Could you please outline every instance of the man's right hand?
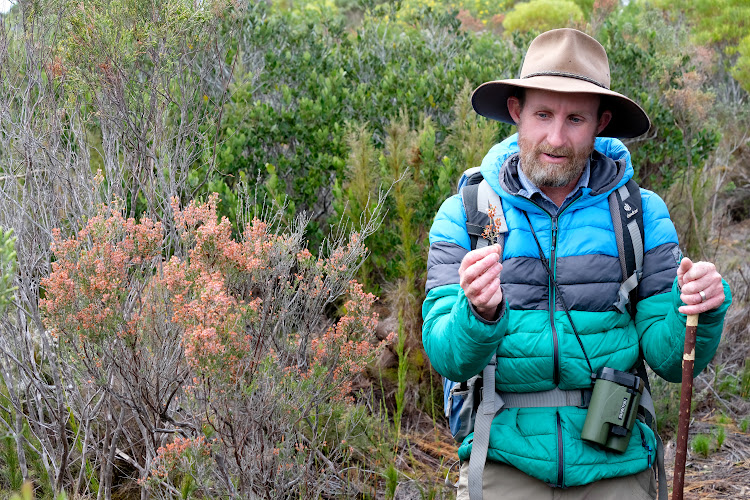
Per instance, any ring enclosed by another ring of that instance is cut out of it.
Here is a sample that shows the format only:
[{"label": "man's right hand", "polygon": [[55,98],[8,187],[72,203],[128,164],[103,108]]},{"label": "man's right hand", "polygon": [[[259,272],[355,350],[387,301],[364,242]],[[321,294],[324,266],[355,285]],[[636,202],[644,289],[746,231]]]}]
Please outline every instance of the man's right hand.
[{"label": "man's right hand", "polygon": [[500,278],[502,267],[500,260],[502,249],[500,245],[496,244],[469,252],[463,259],[459,269],[460,285],[469,301],[483,318],[489,321],[496,319],[497,308],[503,297]]}]

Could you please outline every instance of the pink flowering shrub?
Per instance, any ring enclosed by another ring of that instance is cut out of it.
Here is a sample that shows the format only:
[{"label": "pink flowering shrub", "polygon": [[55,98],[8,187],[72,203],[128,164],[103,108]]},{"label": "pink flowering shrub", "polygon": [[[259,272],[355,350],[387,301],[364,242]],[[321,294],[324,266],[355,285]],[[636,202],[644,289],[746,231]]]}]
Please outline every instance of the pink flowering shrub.
[{"label": "pink flowering shrub", "polygon": [[[350,485],[341,472],[352,451],[350,442],[366,418],[356,407],[351,384],[384,345],[373,337],[378,318],[372,307],[376,299],[352,278],[366,254],[362,235],[343,232],[326,241],[318,258],[305,247],[303,236],[307,220],[299,216],[291,227],[279,227],[278,218],[252,218],[236,239],[229,221],[216,215],[216,194],[204,203],[193,203],[182,209],[173,201],[174,224],[183,253],[166,258],[170,247],[161,224],[145,218],[138,222],[124,219],[118,207],[104,207],[75,238],[63,239],[56,233],[52,274],[42,283],[47,294],[41,304],[45,320],[70,361],[81,365],[90,378],[78,382],[113,395],[108,414],[119,413],[118,432],[125,437],[116,444],[140,475],[140,485],[156,497],[171,498],[176,491],[186,487],[205,496],[242,495],[275,498],[335,490],[345,494]],[[337,319],[325,311],[340,310]]]}]

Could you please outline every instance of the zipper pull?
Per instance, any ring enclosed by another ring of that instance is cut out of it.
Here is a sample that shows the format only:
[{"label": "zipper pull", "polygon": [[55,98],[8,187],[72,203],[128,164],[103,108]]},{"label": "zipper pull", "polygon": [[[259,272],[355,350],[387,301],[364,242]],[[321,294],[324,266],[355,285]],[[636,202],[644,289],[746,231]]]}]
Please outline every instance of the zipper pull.
[{"label": "zipper pull", "polygon": [[558,230],[558,223],[557,216],[552,217],[552,226],[551,243],[551,247],[553,253],[555,251],[556,243],[556,234]]}]

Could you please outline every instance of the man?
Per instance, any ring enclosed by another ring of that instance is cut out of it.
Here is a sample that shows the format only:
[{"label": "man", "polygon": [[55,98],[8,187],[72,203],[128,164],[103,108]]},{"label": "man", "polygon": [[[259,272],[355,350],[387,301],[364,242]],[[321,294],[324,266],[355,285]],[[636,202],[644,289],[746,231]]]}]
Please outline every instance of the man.
[{"label": "man", "polygon": [[[609,89],[609,67],[605,50],[596,40],[577,30],[563,29],[543,33],[530,44],[519,78],[485,83],[472,94],[474,110],[485,117],[517,125],[519,135],[493,148],[482,163],[481,174],[500,198],[508,229],[503,246],[491,245],[472,251],[460,194],[445,200],[431,229],[426,300],[423,306],[423,343],[434,368],[449,380],[464,381],[479,373],[496,354],[495,389],[502,395],[558,392],[565,395],[582,393],[592,387],[591,374],[604,367],[628,372],[638,364],[640,352],[657,374],[672,382],[680,382],[686,314],[700,314],[694,373],[702,371],[716,352],[730,298],[729,290],[713,264],[680,257],[676,232],[661,198],[641,188],[644,235],[644,256],[635,317],[614,307],[623,275],[607,196],[634,175],[629,155],[621,142],[605,137],[636,137],[650,128],[648,116],[634,101]],[[656,493],[653,469],[656,439],[651,427],[637,420],[627,447],[621,454],[580,439],[587,410],[584,403],[505,408],[493,417],[483,478],[484,498],[522,499],[563,498],[654,498]],[[473,435],[467,436],[460,448],[459,499],[468,498],[467,485]]]}]

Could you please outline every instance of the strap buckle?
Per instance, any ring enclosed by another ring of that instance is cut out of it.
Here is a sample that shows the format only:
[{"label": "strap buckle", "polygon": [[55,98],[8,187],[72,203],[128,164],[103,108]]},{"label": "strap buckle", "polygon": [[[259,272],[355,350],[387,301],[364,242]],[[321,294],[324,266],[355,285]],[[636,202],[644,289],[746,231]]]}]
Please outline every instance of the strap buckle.
[{"label": "strap buckle", "polygon": [[593,389],[581,389],[581,405],[577,407],[583,409],[588,409],[591,399],[593,393]]}]

